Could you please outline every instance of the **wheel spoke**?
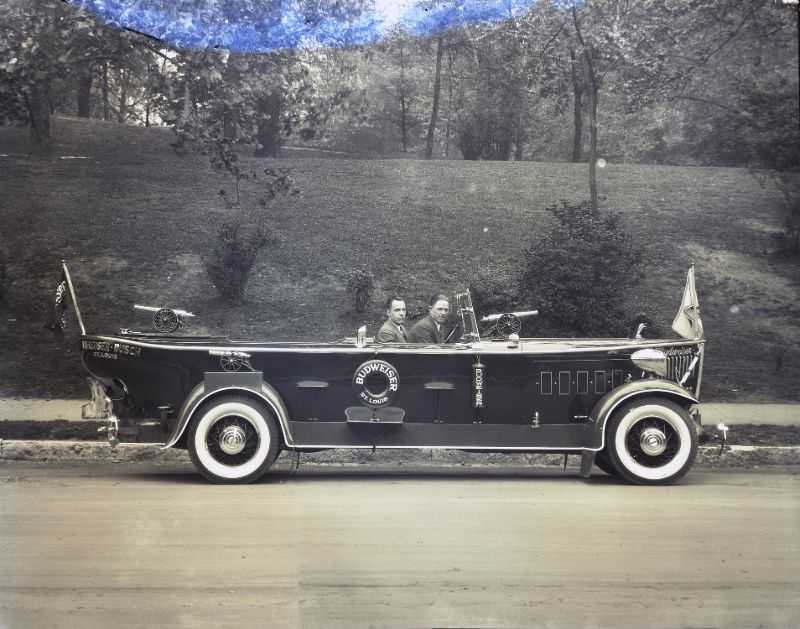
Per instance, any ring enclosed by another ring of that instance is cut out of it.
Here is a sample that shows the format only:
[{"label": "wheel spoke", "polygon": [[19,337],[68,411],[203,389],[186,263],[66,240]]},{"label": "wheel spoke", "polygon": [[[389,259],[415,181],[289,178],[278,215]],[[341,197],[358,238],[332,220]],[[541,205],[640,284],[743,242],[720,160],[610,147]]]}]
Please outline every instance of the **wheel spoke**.
[{"label": "wheel spoke", "polygon": [[[670,423],[660,418],[643,418],[631,427],[626,438],[626,446],[632,459],[643,466],[652,468],[664,466],[675,457],[680,448],[680,441],[676,432]],[[663,438],[665,445],[664,450],[658,454],[649,453],[643,449],[642,444],[643,433],[650,429],[658,431]]]},{"label": "wheel spoke", "polygon": [[[215,460],[224,465],[235,467],[243,464],[250,460],[257,452],[260,440],[258,433],[248,419],[239,416],[232,415],[219,418],[207,432],[206,445],[210,454]],[[230,428],[240,428],[244,435],[244,445],[240,451],[234,454],[228,453],[222,449],[221,440],[224,431]]]}]

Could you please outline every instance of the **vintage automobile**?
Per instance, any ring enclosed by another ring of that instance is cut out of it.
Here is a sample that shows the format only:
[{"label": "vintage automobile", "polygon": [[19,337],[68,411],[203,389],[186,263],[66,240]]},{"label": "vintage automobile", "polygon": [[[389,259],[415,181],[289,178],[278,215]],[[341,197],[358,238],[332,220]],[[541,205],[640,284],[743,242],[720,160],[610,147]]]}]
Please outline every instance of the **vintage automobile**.
[{"label": "vintage automobile", "polygon": [[581,455],[581,476],[588,477],[593,465],[636,484],[672,483],[688,472],[697,454],[700,417],[695,408],[699,398],[705,341],[694,288],[694,270],[690,269],[682,305],[673,325],[682,338],[652,340],[634,332],[631,338],[519,338],[520,320],[515,313],[483,317],[486,330],[480,330],[468,291],[460,293],[452,300],[462,328],[458,341],[442,345],[378,344],[361,328],[356,337],[335,342],[240,342],[221,337],[181,334],[178,325],[187,312],[153,307],[156,333],[122,330],[113,334],[88,334],[84,328],[68,269],[63,265],[56,306],[63,309],[71,296],[79,322],[82,362],[114,406],[106,428],[109,441],[151,442],[188,450],[195,466],[210,482],[239,483],[255,481],[269,469],[281,450],[305,452],[336,448],[430,448],[488,452],[531,452]]}]

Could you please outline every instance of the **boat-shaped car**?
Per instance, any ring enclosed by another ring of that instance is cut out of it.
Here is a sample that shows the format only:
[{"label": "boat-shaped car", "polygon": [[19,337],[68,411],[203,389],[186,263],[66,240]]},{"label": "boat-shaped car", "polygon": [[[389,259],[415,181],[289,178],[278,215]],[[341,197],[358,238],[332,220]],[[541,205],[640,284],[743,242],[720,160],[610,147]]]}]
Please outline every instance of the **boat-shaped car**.
[{"label": "boat-shaped car", "polygon": [[[419,448],[490,452],[559,453],[581,455],[581,474],[588,478],[593,466],[637,484],[659,484],[677,481],[690,469],[696,457],[700,427],[698,405],[705,344],[691,269],[683,301],[674,328],[681,331],[679,338],[648,339],[633,330],[630,338],[518,338],[519,318],[513,313],[483,318],[484,328],[491,324],[492,335],[481,330],[468,292],[457,293],[451,302],[461,325],[456,342],[437,344],[377,343],[363,327],[354,337],[332,342],[241,342],[222,337],[124,330],[107,334],[87,334],[76,303],[75,292],[65,264],[57,296],[71,296],[78,317],[82,361],[113,408],[107,427],[109,441],[146,442],[187,449],[200,474],[216,483],[252,482],[268,471],[281,450],[304,452],[340,448],[397,449]],[[159,308],[154,317],[156,325],[170,330],[183,313]]]}]

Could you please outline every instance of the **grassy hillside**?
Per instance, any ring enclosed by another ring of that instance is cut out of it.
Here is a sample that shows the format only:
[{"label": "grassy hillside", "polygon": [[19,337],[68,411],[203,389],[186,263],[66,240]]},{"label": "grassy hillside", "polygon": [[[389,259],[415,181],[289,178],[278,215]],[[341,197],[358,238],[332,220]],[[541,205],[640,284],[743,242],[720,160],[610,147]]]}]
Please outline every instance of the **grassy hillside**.
[{"label": "grassy hillside", "polygon": [[[366,318],[377,323],[381,317],[379,305],[387,291],[404,293],[412,308],[422,304],[430,291],[461,288],[477,273],[508,268],[549,222],[545,208],[561,199],[579,200],[585,197],[586,166],[573,164],[331,159],[294,157],[257,162],[290,168],[302,195],[273,208],[266,220],[279,231],[283,244],[268,251],[259,265],[246,304],[235,308],[220,301],[200,264],[227,212],[217,192],[226,185],[202,156],[177,157],[169,146],[170,133],[94,121],[59,119],[55,121],[56,156],[87,159],[57,159],[44,165],[26,159],[26,129],[0,130],[0,249],[5,251],[14,285],[0,308],[0,395],[82,396],[87,394],[71,327],[65,343],[58,347],[41,327],[62,257],[70,264],[89,331],[113,331],[120,327],[148,329],[148,316],[132,309],[134,303],[180,307],[196,313],[199,331],[225,331],[238,338],[274,340],[328,340],[353,333],[361,319],[351,312],[345,288],[347,270],[358,267],[371,268],[378,280],[374,308]],[[748,172],[735,169],[611,165],[600,171],[603,205],[622,213],[624,225],[638,240],[646,258],[646,280],[627,298],[634,309],[647,311],[667,330],[680,301],[686,269],[695,262],[702,313],[709,340],[705,379],[705,399],[797,400],[800,377],[799,296],[797,267],[771,254],[771,233],[780,228],[777,192],[762,188]],[[245,189],[243,213],[258,218],[253,190]]]}]

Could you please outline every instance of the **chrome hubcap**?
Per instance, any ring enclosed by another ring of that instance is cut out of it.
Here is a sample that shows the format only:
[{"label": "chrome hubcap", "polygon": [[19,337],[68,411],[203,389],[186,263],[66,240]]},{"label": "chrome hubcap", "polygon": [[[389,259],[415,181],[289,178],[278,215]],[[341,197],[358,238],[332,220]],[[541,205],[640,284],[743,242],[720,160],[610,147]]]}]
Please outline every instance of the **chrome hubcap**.
[{"label": "chrome hubcap", "polygon": [[667,447],[667,440],[665,434],[660,429],[653,427],[648,427],[640,434],[640,445],[643,452],[648,455],[653,456],[657,456],[663,453]]},{"label": "chrome hubcap", "polygon": [[230,455],[234,455],[240,453],[244,448],[246,444],[246,433],[241,427],[234,425],[225,428],[220,435],[219,440],[219,445],[223,452]]}]

